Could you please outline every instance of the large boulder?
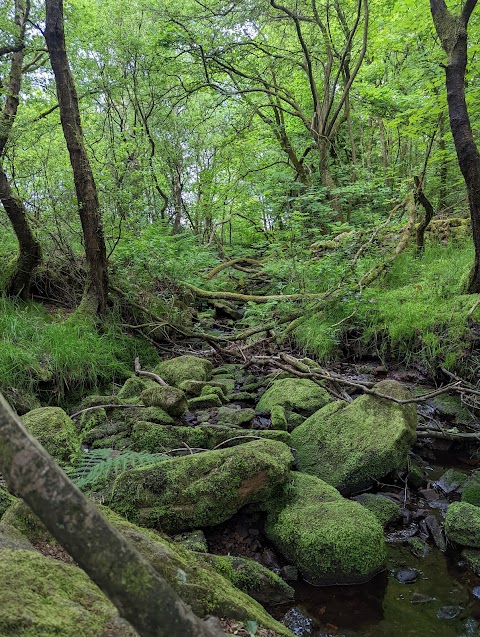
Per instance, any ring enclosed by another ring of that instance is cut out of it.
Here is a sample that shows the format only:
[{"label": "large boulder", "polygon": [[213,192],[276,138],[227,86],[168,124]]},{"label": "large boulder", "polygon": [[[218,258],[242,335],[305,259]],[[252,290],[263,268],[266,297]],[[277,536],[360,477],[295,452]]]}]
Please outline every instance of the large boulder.
[{"label": "large boulder", "polygon": [[[283,408],[287,422],[291,425],[292,418],[292,413],[308,417],[332,401],[326,390],[313,381],[308,379],[294,378],[285,378],[283,379],[275,380],[271,386],[262,396],[257,405],[257,411],[261,414],[271,415],[272,411],[278,414],[279,408]],[[293,426],[297,421],[293,418]]]},{"label": "large boulder", "polygon": [[246,504],[266,502],[272,499],[280,486],[288,480],[290,466],[293,460],[290,450],[284,443],[270,440],[259,440],[231,448],[174,458],[157,465],[128,471],[120,475],[115,481],[110,502],[110,507],[140,525],[175,533],[189,529],[218,524],[228,519]]},{"label": "large boulder", "polygon": [[445,533],[448,541],[467,547],[480,548],[480,507],[474,505],[466,502],[454,502],[448,506],[445,519]]},{"label": "large boulder", "polygon": [[160,376],[167,384],[178,387],[183,381],[192,380],[205,382],[211,379],[212,367],[211,362],[205,359],[189,355],[185,355],[161,362],[155,367],[154,372]]},{"label": "large boulder", "polygon": [[265,529],[268,537],[289,562],[297,566],[306,580],[316,585],[347,584],[367,581],[383,568],[386,554],[382,527],[374,515],[358,503],[343,498],[337,490],[318,478],[295,471],[291,476],[291,481],[285,489],[284,500],[273,504],[268,514]]},{"label": "large boulder", "polygon": [[188,405],[186,397],[183,391],[175,387],[157,385],[157,386],[146,389],[141,393],[140,398],[147,407],[156,407],[163,410],[172,416],[180,416],[188,410]]},{"label": "large boulder", "polygon": [[[339,401],[329,404],[314,414],[292,432],[291,443],[297,452],[298,465],[301,471],[315,475],[343,492],[353,492],[363,489],[392,471],[403,468],[406,464],[407,452],[416,439],[417,412],[415,403],[404,405],[368,394],[364,394],[349,404]],[[397,399],[411,399],[411,393],[399,383],[392,380],[385,380],[375,385],[374,390]]]},{"label": "large boulder", "polygon": [[40,443],[55,460],[61,464],[65,465],[70,463],[72,459],[80,453],[80,442],[76,432],[75,425],[71,419],[61,408],[55,407],[42,407],[31,411],[20,418],[22,422],[37,439]]}]

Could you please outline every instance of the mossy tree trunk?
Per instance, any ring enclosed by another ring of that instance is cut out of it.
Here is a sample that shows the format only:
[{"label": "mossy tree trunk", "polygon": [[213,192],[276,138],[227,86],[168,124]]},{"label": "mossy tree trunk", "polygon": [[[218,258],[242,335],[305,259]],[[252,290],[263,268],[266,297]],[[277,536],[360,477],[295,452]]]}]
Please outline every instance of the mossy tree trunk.
[{"label": "mossy tree trunk", "polygon": [[0,115],[0,199],[18,240],[19,248],[19,255],[13,272],[7,286],[6,292],[10,296],[28,297],[33,272],[40,262],[41,258],[40,246],[31,229],[28,219],[26,210],[22,202],[13,191],[3,166],[3,159],[7,143],[17,114],[22,75],[22,69],[24,58],[24,49],[25,29],[29,14],[30,6],[28,0],[15,0],[15,24],[18,30],[19,49],[10,53],[11,59],[9,77],[5,87],[6,97],[3,109]]},{"label": "mossy tree trunk", "polygon": [[99,315],[106,310],[108,291],[108,272],[106,250],[96,185],[86,150],[82,128],[77,94],[66,51],[63,12],[63,0],[46,0],[46,19],[45,38],[55,79],[62,126],[70,157],[84,239],[88,271],[85,294],[89,301],[86,306],[92,307]]},{"label": "mossy tree trunk", "polygon": [[224,633],[201,621],[181,600],[166,581],[156,571],[103,516],[70,480],[32,435],[28,432],[0,394],[0,470],[11,492],[21,497],[41,520],[45,526],[116,606],[120,613],[138,632],[142,637],[219,637]]},{"label": "mossy tree trunk", "polygon": [[449,112],[450,125],[456,149],[459,165],[465,181],[467,189],[475,251],[474,264],[471,271],[468,286],[468,293],[480,293],[480,155],[474,140],[465,97],[465,77],[467,62],[467,28],[470,17],[478,0],[466,0],[460,15],[454,15],[450,13],[444,0],[430,0],[431,11],[436,31],[447,55],[446,76],[447,99]]}]

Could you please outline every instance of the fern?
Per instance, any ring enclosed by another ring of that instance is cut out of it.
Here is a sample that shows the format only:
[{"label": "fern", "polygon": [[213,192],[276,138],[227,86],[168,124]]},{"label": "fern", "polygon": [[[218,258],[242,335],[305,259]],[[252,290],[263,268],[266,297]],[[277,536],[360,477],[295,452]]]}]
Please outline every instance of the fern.
[{"label": "fern", "polygon": [[170,459],[165,454],[138,452],[127,450],[119,452],[110,449],[98,449],[90,451],[84,452],[83,456],[77,466],[69,469],[68,473],[73,482],[81,489],[91,490],[95,487],[103,486],[107,481],[111,481],[118,475],[123,472],[136,467],[154,464]]}]

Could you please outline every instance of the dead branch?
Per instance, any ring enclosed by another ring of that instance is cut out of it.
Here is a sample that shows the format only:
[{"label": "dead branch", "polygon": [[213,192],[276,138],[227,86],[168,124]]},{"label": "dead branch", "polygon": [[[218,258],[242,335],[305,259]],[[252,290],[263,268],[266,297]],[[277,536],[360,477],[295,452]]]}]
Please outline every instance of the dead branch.
[{"label": "dead branch", "polygon": [[240,263],[244,263],[257,266],[262,264],[259,260],[248,258],[244,258],[240,257],[222,263],[214,268],[203,277],[207,280],[212,280],[218,273],[227,268],[232,267]]},{"label": "dead branch", "polygon": [[167,383],[158,375],[152,372],[142,371],[140,364],[139,357],[136,357],[134,361],[134,370],[136,376],[144,376],[152,379],[162,386],[167,386]]}]

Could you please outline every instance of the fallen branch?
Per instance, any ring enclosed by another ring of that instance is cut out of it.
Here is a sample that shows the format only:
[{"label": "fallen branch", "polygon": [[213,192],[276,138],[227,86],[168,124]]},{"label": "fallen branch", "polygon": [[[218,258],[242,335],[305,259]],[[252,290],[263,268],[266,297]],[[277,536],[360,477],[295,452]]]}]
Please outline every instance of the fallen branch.
[{"label": "fallen branch", "polygon": [[136,357],[134,361],[134,367],[135,375],[140,376],[144,376],[152,379],[162,386],[167,386],[167,383],[158,375],[152,372],[142,371],[140,364],[139,357]]},{"label": "fallen branch", "polygon": [[182,285],[201,298],[231,300],[260,303],[265,303],[273,301],[289,301],[311,299],[319,299],[323,296],[321,293],[311,294],[313,293],[282,295],[249,295],[237,293],[218,291],[210,291],[202,289],[182,281]]},{"label": "fallen branch", "polygon": [[214,278],[218,273],[227,268],[232,267],[240,263],[246,263],[252,265],[261,265],[260,261],[255,259],[239,257],[226,262],[224,262],[214,268],[208,273],[204,277],[205,279],[210,280]]}]

